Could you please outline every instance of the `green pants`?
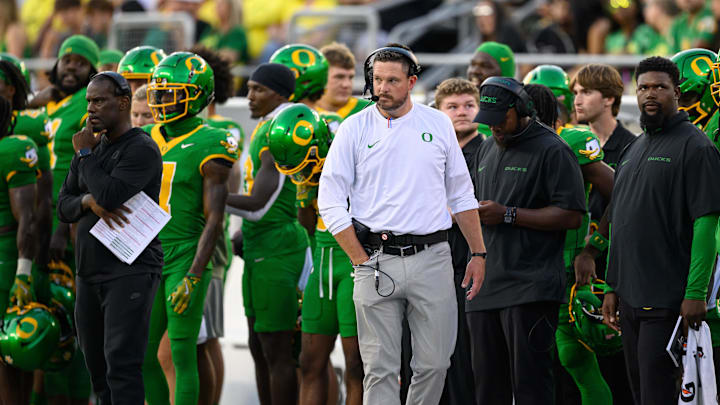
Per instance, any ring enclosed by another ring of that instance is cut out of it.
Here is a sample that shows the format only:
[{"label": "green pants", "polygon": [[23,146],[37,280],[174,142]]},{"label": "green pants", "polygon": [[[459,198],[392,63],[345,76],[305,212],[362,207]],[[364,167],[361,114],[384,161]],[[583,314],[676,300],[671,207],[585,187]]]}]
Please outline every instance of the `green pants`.
[{"label": "green pants", "polygon": [[[570,321],[568,304],[561,304],[559,312],[559,321],[556,333],[556,341],[560,363],[572,377],[580,392],[583,405],[607,405],[612,404],[612,393],[607,383],[602,376],[596,356],[590,347],[583,343],[574,326]],[[571,267],[568,271],[566,294],[566,300],[569,300],[570,292],[575,281],[574,272]]]},{"label": "green pants", "polygon": [[172,358],[176,373],[175,405],[197,405],[199,395],[199,378],[197,366],[197,339],[202,319],[205,297],[209,283],[212,278],[212,271],[208,269],[204,271],[200,283],[195,287],[196,293],[191,304],[182,315],[176,314],[167,298],[186,274],[192,264],[196,252],[198,240],[189,242],[169,245],[163,245],[165,256],[165,264],[161,281],[153,305],[151,317],[148,344],[143,366],[143,377],[146,393],[146,400],[149,405],[169,405],[169,390],[165,376],[157,357],[158,347],[166,329],[170,340]]}]

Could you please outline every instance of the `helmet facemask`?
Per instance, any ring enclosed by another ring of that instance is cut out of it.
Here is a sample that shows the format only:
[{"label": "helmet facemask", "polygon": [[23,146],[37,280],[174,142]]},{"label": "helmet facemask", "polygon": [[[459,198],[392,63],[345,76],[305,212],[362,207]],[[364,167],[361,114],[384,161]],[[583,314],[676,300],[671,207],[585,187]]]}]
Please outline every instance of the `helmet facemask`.
[{"label": "helmet facemask", "polygon": [[164,80],[148,84],[147,95],[148,105],[156,123],[166,123],[175,121],[187,116],[189,112],[190,102],[197,100],[201,94],[198,86],[193,84],[173,83],[168,83]]}]

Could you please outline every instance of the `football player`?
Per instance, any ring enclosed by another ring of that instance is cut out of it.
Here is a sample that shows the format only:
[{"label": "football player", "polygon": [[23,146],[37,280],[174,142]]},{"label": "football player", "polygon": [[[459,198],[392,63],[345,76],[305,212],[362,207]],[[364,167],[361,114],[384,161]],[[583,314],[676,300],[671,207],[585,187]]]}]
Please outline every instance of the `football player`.
[{"label": "football player", "polygon": [[695,48],[676,53],[671,59],[678,67],[680,74],[680,89],[681,95],[678,102],[680,110],[688,112],[690,121],[703,131],[713,133],[718,127],[718,117],[716,113],[718,108],[713,99],[711,87],[712,80],[711,69],[718,57],[715,52],[705,49]]},{"label": "football player", "polygon": [[353,80],[355,76],[355,60],[354,56],[348,47],[340,43],[334,42],[321,48],[320,52],[324,55],[328,62],[329,66],[327,76],[327,83],[324,93],[316,105],[317,112],[332,112],[336,113],[343,119],[361,110],[371,103],[370,100],[359,98],[352,96],[353,84]]},{"label": "football player", "polygon": [[134,95],[137,89],[144,84],[149,83],[152,74],[155,68],[166,55],[163,50],[150,46],[139,46],[127,51],[120,61],[116,71],[126,78]]},{"label": "football player", "polygon": [[214,90],[213,70],[206,61],[197,55],[187,52],[176,52],[163,59],[155,68],[148,89],[148,103],[156,124],[144,128],[158,144],[163,158],[163,176],[160,195],[160,206],[173,217],[159,235],[165,253],[165,263],[159,289],[153,306],[148,345],[143,370],[147,402],[151,405],[170,404],[170,395],[167,383],[157,357],[158,345],[167,328],[176,376],[174,403],[178,405],[197,405],[199,396],[199,387],[196,343],[201,323],[206,292],[212,276],[210,261],[218,237],[222,232],[228,178],[233,164],[237,159],[237,142],[227,131],[209,127],[197,115],[212,101]]}]

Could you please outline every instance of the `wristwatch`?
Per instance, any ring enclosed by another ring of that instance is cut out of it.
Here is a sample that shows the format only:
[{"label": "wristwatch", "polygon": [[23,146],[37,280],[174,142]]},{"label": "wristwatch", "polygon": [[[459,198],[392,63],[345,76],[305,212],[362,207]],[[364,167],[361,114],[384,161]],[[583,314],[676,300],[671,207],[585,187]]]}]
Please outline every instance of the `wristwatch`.
[{"label": "wristwatch", "polygon": [[508,206],[504,215],[504,223],[512,225],[516,223],[517,208]]},{"label": "wristwatch", "polygon": [[83,158],[91,155],[92,153],[92,148],[86,148],[88,147],[80,149],[77,153],[79,158]]}]

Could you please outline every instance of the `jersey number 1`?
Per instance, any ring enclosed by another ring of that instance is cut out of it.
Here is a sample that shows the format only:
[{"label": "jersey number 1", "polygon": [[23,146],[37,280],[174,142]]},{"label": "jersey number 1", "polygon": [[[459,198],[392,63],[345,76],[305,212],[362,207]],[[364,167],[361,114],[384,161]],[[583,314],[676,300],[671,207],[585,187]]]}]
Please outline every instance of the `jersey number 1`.
[{"label": "jersey number 1", "polygon": [[172,191],[172,184],[174,177],[176,169],[176,162],[163,162],[163,168],[161,184],[161,188],[159,198],[159,206],[169,214],[171,214],[170,200]]}]

